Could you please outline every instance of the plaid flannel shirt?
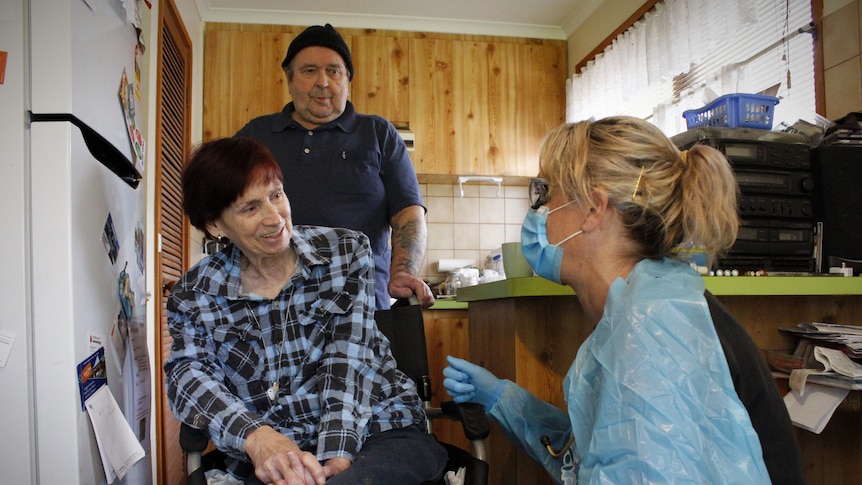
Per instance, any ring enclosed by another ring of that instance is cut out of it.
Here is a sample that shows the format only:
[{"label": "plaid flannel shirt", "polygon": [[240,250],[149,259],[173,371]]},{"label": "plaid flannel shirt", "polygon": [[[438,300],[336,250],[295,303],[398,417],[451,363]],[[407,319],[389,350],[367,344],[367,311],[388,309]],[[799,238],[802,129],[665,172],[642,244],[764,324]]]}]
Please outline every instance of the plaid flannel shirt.
[{"label": "plaid flannel shirt", "polygon": [[[338,456],[353,459],[367,435],[414,425],[424,426],[425,416],[413,382],[397,369],[387,341],[374,324],[374,274],[368,238],[356,231],[309,226],[295,226],[290,240],[297,253],[297,269],[278,296],[272,299],[243,293],[240,283],[240,250],[232,245],[192,267],[175,286],[167,303],[169,330],[173,340],[172,354],[164,366],[169,403],[178,420],[207,431],[215,446],[237,460],[249,461],[243,449],[246,436],[266,424],[291,438],[304,450],[314,452],[321,461]],[[268,399],[266,390],[277,380],[280,391],[275,401]]]}]

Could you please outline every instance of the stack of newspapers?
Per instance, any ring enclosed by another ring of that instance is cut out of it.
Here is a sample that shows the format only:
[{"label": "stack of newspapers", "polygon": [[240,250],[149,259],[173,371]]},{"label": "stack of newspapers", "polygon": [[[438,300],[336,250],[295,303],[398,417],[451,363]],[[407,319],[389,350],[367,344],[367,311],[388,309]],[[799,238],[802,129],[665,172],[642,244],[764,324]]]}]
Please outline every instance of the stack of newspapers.
[{"label": "stack of newspapers", "polygon": [[[791,381],[802,378],[810,382],[857,390],[862,388],[862,327],[829,323],[800,323],[794,328],[780,328],[781,331],[795,335],[799,340],[793,355],[805,362],[817,361],[819,368],[807,369],[794,369],[791,373]],[[792,381],[790,387],[795,387]]]}]

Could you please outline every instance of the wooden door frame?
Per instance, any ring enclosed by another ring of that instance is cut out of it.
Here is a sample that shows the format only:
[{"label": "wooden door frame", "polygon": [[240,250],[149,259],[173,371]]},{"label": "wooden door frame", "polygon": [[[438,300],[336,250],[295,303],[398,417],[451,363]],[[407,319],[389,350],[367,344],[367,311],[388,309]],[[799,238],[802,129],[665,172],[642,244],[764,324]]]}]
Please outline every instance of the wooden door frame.
[{"label": "wooden door frame", "polygon": [[[168,455],[170,450],[178,450],[177,435],[165,436],[166,417],[170,413],[165,394],[165,381],[162,369],[164,351],[163,336],[166,325],[164,318],[165,291],[170,289],[170,282],[166,282],[163,273],[163,261],[161,240],[163,183],[163,160],[164,140],[163,123],[164,95],[163,91],[164,75],[164,36],[169,35],[182,49],[184,64],[183,77],[186,90],[185,105],[179,108],[185,110],[184,122],[180,128],[183,145],[182,159],[186,160],[191,146],[191,98],[193,45],[173,0],[166,0],[159,3],[160,7],[158,12],[159,32],[158,52],[156,58],[157,70],[156,93],[156,127],[155,146],[156,160],[154,218],[157,246],[155,253],[155,285],[158,295],[158,314],[154,320],[157,324],[155,332],[155,395],[156,439],[156,484],[178,483],[176,479],[185,477],[168,476],[170,471],[167,465],[176,457]],[[183,216],[182,229],[181,259],[183,270],[187,269],[189,258],[189,227],[187,219]]]}]

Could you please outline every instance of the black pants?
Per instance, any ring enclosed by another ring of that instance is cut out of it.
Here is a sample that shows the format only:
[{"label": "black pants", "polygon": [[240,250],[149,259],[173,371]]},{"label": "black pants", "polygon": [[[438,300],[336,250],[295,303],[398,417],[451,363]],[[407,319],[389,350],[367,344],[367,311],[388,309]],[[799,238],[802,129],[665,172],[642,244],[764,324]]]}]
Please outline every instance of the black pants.
[{"label": "black pants", "polygon": [[[388,431],[372,436],[366,440],[350,467],[343,472],[329,479],[326,485],[419,485],[428,481],[435,481],[441,478],[447,461],[447,452],[433,437],[416,427]],[[252,474],[251,478],[246,480],[246,484],[261,484]]]}]

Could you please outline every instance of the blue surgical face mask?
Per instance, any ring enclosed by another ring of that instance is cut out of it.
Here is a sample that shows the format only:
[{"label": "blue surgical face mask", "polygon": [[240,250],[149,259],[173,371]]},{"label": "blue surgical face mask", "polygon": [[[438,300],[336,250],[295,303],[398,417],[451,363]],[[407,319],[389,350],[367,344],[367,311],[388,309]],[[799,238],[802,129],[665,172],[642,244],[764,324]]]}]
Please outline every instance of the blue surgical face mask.
[{"label": "blue surgical face mask", "polygon": [[549,244],[547,237],[547,219],[550,214],[576,201],[571,201],[552,210],[543,205],[536,209],[529,210],[522,225],[521,239],[523,255],[537,275],[557,283],[562,284],[560,276],[563,252],[562,244],[583,232],[583,230],[579,230],[555,244]]}]

